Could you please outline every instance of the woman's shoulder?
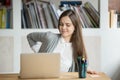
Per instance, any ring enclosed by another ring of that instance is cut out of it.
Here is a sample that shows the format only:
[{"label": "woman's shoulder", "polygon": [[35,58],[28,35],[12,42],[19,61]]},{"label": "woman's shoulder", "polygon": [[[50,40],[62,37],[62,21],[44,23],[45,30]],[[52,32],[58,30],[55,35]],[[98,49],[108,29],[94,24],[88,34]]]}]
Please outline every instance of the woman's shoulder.
[{"label": "woman's shoulder", "polygon": [[60,37],[60,34],[58,33],[54,33],[50,31],[46,32],[45,32],[47,37]]},{"label": "woman's shoulder", "polygon": [[48,32],[34,32],[27,34],[30,35],[40,35],[49,36],[53,36],[51,35],[56,36],[61,34],[54,33],[50,31],[46,31]]},{"label": "woman's shoulder", "polygon": [[27,37],[34,37],[32,36],[36,37],[34,36],[38,37],[43,38],[49,38],[47,39],[52,38],[59,38],[60,36],[60,34],[58,33],[54,33],[50,31],[46,31],[48,32],[33,32],[28,34]]}]

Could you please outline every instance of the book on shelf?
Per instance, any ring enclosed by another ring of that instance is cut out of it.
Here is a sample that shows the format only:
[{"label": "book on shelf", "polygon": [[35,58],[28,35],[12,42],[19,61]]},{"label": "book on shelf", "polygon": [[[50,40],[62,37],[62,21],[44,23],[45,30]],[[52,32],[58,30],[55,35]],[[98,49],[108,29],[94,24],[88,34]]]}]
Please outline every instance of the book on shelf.
[{"label": "book on shelf", "polygon": [[43,4],[43,12],[44,12],[47,24],[47,27],[50,28],[54,28],[54,26],[52,18],[50,14],[50,12],[49,8],[47,4]]},{"label": "book on shelf", "polygon": [[23,9],[21,11],[22,23],[22,28],[28,28],[32,27],[32,24],[31,21],[32,23],[30,13],[28,10],[29,8],[28,9],[24,3],[23,5]]},{"label": "book on shelf", "polygon": [[9,9],[7,9],[6,16],[6,28],[9,29],[11,28],[12,21],[11,23],[12,19],[11,21],[12,18],[11,15],[12,17],[11,10]]},{"label": "book on shelf", "polygon": [[84,6],[80,6],[80,8],[79,6],[81,14],[85,20],[86,24],[86,28],[94,28],[94,26],[90,20],[90,18],[85,10]]},{"label": "book on shelf", "polygon": [[41,22],[39,16],[37,6],[37,0],[36,0],[33,2],[35,13],[36,17],[38,26],[38,28],[43,28],[41,26]]},{"label": "book on shelf", "polygon": [[57,12],[57,10],[55,4],[50,2],[51,7],[57,19],[58,22],[59,16]]},{"label": "book on shelf", "polygon": [[83,21],[81,16],[80,15],[79,9],[75,7],[74,8],[74,9],[78,15],[78,17],[80,20],[83,27],[84,29],[85,27],[85,25]]},{"label": "book on shelf", "polygon": [[110,10],[109,15],[111,16],[109,17],[110,23],[109,21],[110,25],[109,23],[110,27],[111,28],[117,28],[117,20],[118,16],[116,12],[116,10]]},{"label": "book on shelf", "polygon": [[74,9],[78,14],[81,22],[83,26],[83,28],[85,28],[90,27],[90,26],[86,19],[88,19],[84,17],[86,16],[83,14],[83,10],[81,9],[84,9],[80,6],[78,7],[73,7],[73,11]]},{"label": "book on shelf", "polygon": [[30,13],[32,18],[33,24],[34,22],[34,26],[31,27],[33,28],[40,28],[40,26],[38,24],[38,19],[36,18],[38,18],[36,14],[34,3],[30,3],[29,6]]},{"label": "book on shelf", "polygon": [[41,28],[47,28],[47,25],[44,12],[43,13],[42,4],[39,2],[36,3],[38,12],[39,16],[38,14],[41,24]]},{"label": "book on shelf", "polygon": [[120,13],[118,13],[117,23],[117,27],[120,28]]},{"label": "book on shelf", "polygon": [[2,28],[2,10],[0,8],[0,28]]},{"label": "book on shelf", "polygon": [[[97,23],[94,21],[94,19],[92,18],[92,16],[90,16],[89,12],[86,10],[86,8],[84,7],[83,8],[91,23],[92,23],[92,28],[99,28],[99,25],[97,25]],[[99,24],[99,23],[98,24]]]},{"label": "book on shelf", "polygon": [[21,18],[22,28],[26,28],[26,26],[24,14],[23,10],[21,10]]},{"label": "book on shelf", "polygon": [[95,27],[99,26],[97,27],[99,27],[100,16],[99,13],[93,6],[90,2],[86,2],[84,5],[84,7],[93,20],[95,22],[96,26]]},{"label": "book on shelf", "polygon": [[54,28],[58,28],[58,15],[55,14],[57,14],[55,10],[54,12],[54,9],[52,5],[54,4],[50,3],[50,5],[48,5],[49,10],[52,20],[53,20]]}]

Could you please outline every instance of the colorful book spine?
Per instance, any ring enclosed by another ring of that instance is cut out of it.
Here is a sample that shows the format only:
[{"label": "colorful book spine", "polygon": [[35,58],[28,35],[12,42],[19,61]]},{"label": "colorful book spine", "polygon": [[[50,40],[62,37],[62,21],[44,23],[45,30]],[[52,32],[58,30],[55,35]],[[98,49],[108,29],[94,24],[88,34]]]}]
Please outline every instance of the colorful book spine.
[{"label": "colorful book spine", "polygon": [[6,15],[7,9],[5,8],[3,8],[2,15],[2,23],[1,28],[4,29],[6,28]]}]

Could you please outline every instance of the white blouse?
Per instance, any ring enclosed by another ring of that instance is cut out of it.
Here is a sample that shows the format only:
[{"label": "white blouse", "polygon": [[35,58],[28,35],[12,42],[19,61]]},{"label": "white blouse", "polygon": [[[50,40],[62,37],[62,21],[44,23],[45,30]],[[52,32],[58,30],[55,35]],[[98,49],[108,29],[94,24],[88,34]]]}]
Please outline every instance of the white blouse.
[{"label": "white blouse", "polygon": [[60,71],[63,72],[68,72],[68,71],[72,64],[72,48],[71,43],[65,42],[65,41],[61,36],[61,38],[58,43],[56,47],[53,52],[56,53],[60,53],[61,60],[60,64],[61,62],[60,67]]}]

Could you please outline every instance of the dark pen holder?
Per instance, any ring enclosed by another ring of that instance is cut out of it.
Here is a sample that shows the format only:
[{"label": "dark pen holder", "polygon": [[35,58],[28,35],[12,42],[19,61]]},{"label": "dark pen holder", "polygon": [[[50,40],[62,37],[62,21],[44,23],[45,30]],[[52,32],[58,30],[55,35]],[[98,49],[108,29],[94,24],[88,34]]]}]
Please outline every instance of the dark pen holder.
[{"label": "dark pen holder", "polygon": [[79,56],[77,59],[78,65],[78,70],[79,78],[86,78],[87,68],[87,61],[84,59],[82,59],[84,58]]}]

